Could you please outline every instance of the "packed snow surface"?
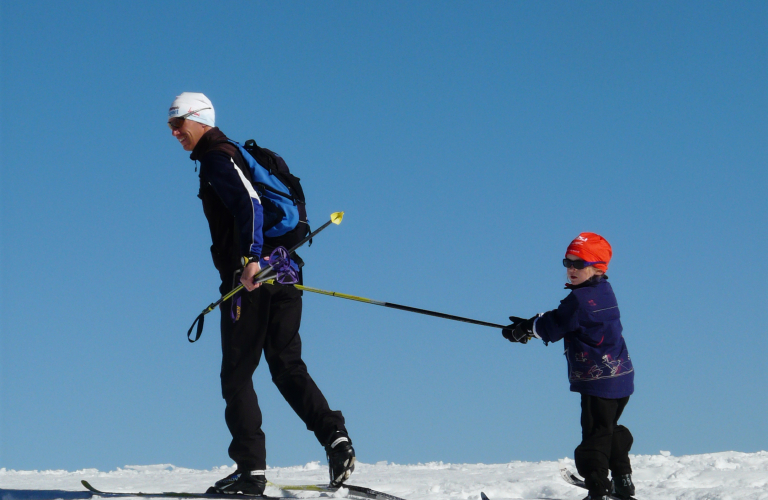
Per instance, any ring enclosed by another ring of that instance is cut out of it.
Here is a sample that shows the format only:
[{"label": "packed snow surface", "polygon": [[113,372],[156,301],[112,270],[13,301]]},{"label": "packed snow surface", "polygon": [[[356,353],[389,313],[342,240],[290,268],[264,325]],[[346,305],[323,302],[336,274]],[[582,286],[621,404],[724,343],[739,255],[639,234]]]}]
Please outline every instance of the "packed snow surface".
[{"label": "packed snow surface", "polygon": [[[384,463],[369,464],[359,463],[349,482],[389,493],[410,500],[479,500],[481,490],[492,500],[523,499],[546,499],[579,500],[586,496],[585,490],[569,485],[560,478],[560,468],[575,470],[573,460],[566,458],[557,461],[537,462],[514,462],[503,464],[452,464],[439,462],[411,465]],[[754,453],[727,452],[676,457],[665,451],[657,455],[636,455],[632,457],[638,500],[715,500],[768,499],[768,451]],[[45,489],[82,490],[80,480],[85,479],[101,490],[123,492],[151,492],[172,491],[203,492],[214,482],[234,471],[234,466],[223,466],[208,470],[185,469],[169,465],[150,465],[146,466],[128,466],[106,473],[92,468],[72,472],[60,470],[38,471],[23,471],[0,469],[0,489]],[[268,480],[278,484],[314,484],[327,483],[327,467],[319,462],[312,462],[303,466],[268,468]],[[270,486],[265,493],[272,496],[291,497],[319,497],[319,492],[289,492]],[[341,490],[333,496],[344,497],[347,490]]]}]

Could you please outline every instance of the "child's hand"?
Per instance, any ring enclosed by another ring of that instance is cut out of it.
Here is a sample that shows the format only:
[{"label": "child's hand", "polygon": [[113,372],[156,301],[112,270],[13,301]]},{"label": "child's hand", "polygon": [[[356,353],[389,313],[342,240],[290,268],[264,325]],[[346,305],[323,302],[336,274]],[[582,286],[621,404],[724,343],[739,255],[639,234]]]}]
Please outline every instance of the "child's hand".
[{"label": "child's hand", "polygon": [[529,319],[519,318],[521,317],[510,316],[509,319],[513,322],[502,330],[502,335],[511,342],[518,342],[524,344],[533,336],[533,324],[536,317]]}]

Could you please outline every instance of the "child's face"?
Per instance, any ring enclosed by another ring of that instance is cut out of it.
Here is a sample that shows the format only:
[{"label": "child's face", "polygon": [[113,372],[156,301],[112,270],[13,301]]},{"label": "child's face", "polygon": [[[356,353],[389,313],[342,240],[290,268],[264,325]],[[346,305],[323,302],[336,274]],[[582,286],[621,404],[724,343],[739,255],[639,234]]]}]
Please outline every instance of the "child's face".
[{"label": "child's face", "polygon": [[[577,269],[573,267],[567,267],[567,277],[571,285],[580,285],[596,274],[597,269],[591,266],[588,266],[583,269]],[[567,254],[566,257],[569,260],[576,261],[580,258],[572,254]]]}]

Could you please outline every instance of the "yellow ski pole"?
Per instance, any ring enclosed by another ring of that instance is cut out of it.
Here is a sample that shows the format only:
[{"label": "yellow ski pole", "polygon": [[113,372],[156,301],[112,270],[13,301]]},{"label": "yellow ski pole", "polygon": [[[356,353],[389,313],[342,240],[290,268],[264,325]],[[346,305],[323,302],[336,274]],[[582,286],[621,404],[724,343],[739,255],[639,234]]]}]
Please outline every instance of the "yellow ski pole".
[{"label": "yellow ski pole", "polygon": [[[213,310],[222,303],[230,298],[245,287],[241,284],[204,309],[197,317],[188,331],[188,339],[190,343],[194,343],[200,338],[204,323],[204,316]],[[330,219],[319,228],[308,235],[291,248],[288,252],[289,256],[332,223],[338,226],[342,221],[344,212],[336,212],[331,214]],[[266,267],[258,272],[254,278],[254,283],[259,281],[263,282],[266,275],[272,270],[273,266],[271,263],[270,266]],[[191,333],[196,324],[198,325],[196,335],[193,341],[191,337]]]}]

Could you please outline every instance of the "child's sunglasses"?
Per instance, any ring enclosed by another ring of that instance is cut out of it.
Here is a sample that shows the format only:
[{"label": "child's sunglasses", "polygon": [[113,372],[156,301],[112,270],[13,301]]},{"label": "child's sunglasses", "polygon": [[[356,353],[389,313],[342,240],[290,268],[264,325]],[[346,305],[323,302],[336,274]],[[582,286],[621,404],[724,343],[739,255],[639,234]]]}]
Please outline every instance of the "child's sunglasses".
[{"label": "child's sunglasses", "polygon": [[578,270],[584,269],[585,267],[590,266],[596,264],[604,264],[604,261],[595,261],[591,262],[582,260],[580,259],[576,260],[572,260],[565,258],[563,261],[563,266],[567,268],[573,267]]},{"label": "child's sunglasses", "polygon": [[207,108],[202,108],[195,111],[191,111],[179,117],[175,117],[168,120],[168,125],[171,130],[176,130],[182,127],[186,118],[201,111],[208,109],[212,109],[209,107],[205,107]]}]

